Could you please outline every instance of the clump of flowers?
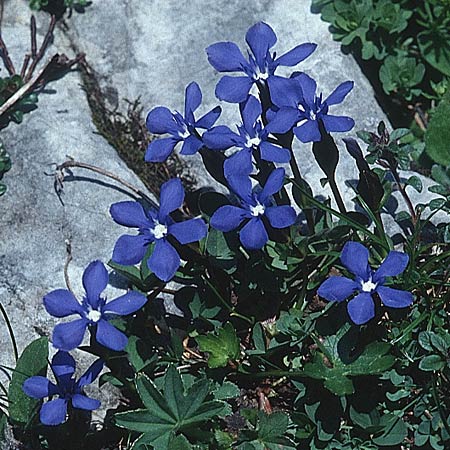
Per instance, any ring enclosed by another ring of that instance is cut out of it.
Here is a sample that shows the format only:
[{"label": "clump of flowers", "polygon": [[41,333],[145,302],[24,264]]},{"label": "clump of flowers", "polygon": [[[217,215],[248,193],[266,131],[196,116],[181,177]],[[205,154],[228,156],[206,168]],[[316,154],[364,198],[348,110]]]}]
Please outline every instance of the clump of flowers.
[{"label": "clump of flowers", "polygon": [[[67,352],[78,347],[101,357],[109,370],[102,378],[121,388],[128,401],[112,420],[134,449],[215,448],[222,450],[256,448],[299,448],[348,449],[396,448],[403,442],[428,442],[430,431],[440,428],[434,420],[448,420],[436,398],[445,399],[450,333],[434,331],[434,325],[447,321],[448,255],[433,239],[444,241],[449,226],[438,224],[430,238],[425,231],[432,225],[416,211],[397,236],[387,234],[382,214],[391,192],[399,189],[410,210],[413,206],[393,160],[373,170],[373,154],[383,153],[370,147],[372,159],[366,159],[357,142],[346,138],[348,152],[356,161],[355,211],[349,211],[350,199],[343,200],[335,176],[340,150],[332,133],[352,131],[355,121],[338,110],[353,89],[353,81],[343,81],[325,100],[310,75],[296,71],[286,77],[276,74],[278,66],[295,67],[314,52],[316,44],[302,43],[279,57],[272,50],[278,39],[270,26],[260,21],[247,31],[248,59],[233,42],[220,42],[207,47],[207,58],[216,71],[238,73],[221,77],[216,88],[217,99],[238,104],[239,122],[235,129],[219,122],[220,106],[214,107],[199,119],[194,118],[202,102],[201,88],[193,81],[186,87],[184,114],[159,106],[149,112],[146,123],[150,132],[163,136],[150,142],[145,156],[146,162],[162,162],[181,144],[180,155],[201,154],[209,174],[222,184],[222,192],[207,190],[185,195],[181,177],[169,179],[161,187],[158,207],[150,198],[114,203],[109,209],[113,221],[132,230],[116,241],[109,265],[130,290],[110,302],[102,295],[110,279],[106,268],[100,261],[91,262],[83,274],[85,295],[80,303],[70,290],[59,289],[44,296],[44,308],[56,318],[79,316],[75,321],[56,324],[51,342],[59,350],[51,364],[56,383],[35,373],[22,384],[26,394],[37,399],[50,398],[39,410],[42,424],[57,425],[74,409],[94,410],[100,403],[84,395],[83,388],[98,376],[103,364],[99,359],[78,381],[74,378],[75,362]],[[324,174],[321,192],[315,191],[302,176],[302,161],[313,157]],[[81,347],[87,329],[91,332],[91,345]],[[439,440],[435,437],[431,447],[443,450]],[[432,373],[432,381],[425,381],[422,371]],[[164,294],[165,310],[158,300]],[[443,443],[450,439],[439,431]],[[389,140],[381,124],[379,130]],[[398,144],[385,142],[392,149]],[[336,268],[345,272],[336,276]]]}]

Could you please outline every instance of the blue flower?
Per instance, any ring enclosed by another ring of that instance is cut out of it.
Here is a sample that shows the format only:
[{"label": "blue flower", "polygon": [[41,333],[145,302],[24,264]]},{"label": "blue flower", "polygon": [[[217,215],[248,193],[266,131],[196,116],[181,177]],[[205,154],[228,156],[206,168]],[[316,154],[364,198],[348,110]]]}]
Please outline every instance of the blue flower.
[{"label": "blue flower", "polygon": [[280,108],[276,114],[277,122],[286,124],[285,131],[294,126],[293,132],[301,142],[317,142],[322,139],[319,127],[319,120],[322,122],[327,133],[334,132],[343,132],[351,130],[355,124],[352,118],[344,116],[336,116],[328,114],[329,106],[341,103],[353,87],[354,83],[351,81],[347,81],[341,84],[323,101],[322,94],[316,97],[316,92],[317,86],[315,81],[305,73],[300,73],[290,79],[284,79],[273,84],[271,92],[272,101]]},{"label": "blue flower", "polygon": [[58,396],[58,398],[50,400],[42,405],[40,412],[40,420],[42,424],[55,426],[63,423],[66,419],[68,405],[70,401],[73,408],[91,411],[97,409],[100,405],[99,401],[86,396],[83,392],[83,387],[91,383],[97,378],[103,367],[103,361],[99,359],[93,363],[81,377],[77,381],[72,377],[75,372],[75,362],[72,356],[66,352],[62,351],[58,351],[53,358],[51,364],[51,368],[54,374],[56,380],[56,384],[45,377],[41,376],[34,376],[27,379],[23,385],[23,391],[32,398],[41,399],[48,397]]},{"label": "blue flower", "polygon": [[279,206],[272,206],[270,197],[281,189],[283,185],[285,172],[283,168],[276,168],[269,176],[263,189],[258,193],[252,192],[250,179],[243,179],[242,177],[228,178],[231,188],[239,198],[241,203],[240,207],[229,205],[222,206],[215,211],[211,218],[211,226],[223,232],[227,232],[236,229],[245,221],[246,223],[241,229],[239,234],[240,240],[243,246],[248,249],[261,249],[268,240],[268,236],[263,218],[267,218],[270,224],[274,228],[284,228],[293,224],[296,219],[296,215],[295,211],[292,207],[287,205]]},{"label": "blue flower", "polygon": [[355,276],[354,280],[345,277],[331,276],[318,288],[318,295],[330,301],[336,301],[340,302],[357,293],[348,303],[347,308],[350,317],[354,323],[359,325],[367,322],[375,316],[375,306],[372,296],[377,293],[384,305],[394,308],[403,308],[409,306],[413,300],[412,294],[406,291],[399,290],[384,286],[386,278],[401,274],[408,265],[409,257],[406,253],[394,251],[390,252],[377,270],[373,271],[368,264],[369,252],[362,244],[355,242],[347,242],[342,250],[340,258],[343,265]]},{"label": "blue flower", "polygon": [[228,177],[239,173],[245,175],[252,173],[252,158],[253,150],[258,149],[262,160],[280,163],[287,163],[290,159],[290,151],[287,149],[269,142],[269,134],[280,132],[279,124],[276,119],[264,127],[261,119],[262,107],[259,101],[255,97],[251,96],[245,104],[241,106],[242,125],[237,126],[238,133],[235,133],[225,126],[214,127],[203,135],[203,139],[206,146],[213,150],[224,150],[231,147],[235,147],[241,150],[225,160],[224,167],[224,176]]},{"label": "blue flower", "polygon": [[219,117],[221,112],[221,108],[217,107],[208,112],[198,120],[195,120],[194,113],[200,105],[202,100],[202,93],[197,83],[193,82],[187,86],[185,94],[185,106],[184,117],[178,112],[172,113],[167,107],[157,107],[150,111],[147,117],[146,124],[149,131],[155,134],[169,134],[170,137],[152,141],[148,146],[145,157],[145,161],[150,162],[161,162],[165,161],[178,143],[183,142],[180,153],[184,155],[191,155],[197,152],[201,148],[203,144],[196,128],[208,129],[212,127]]},{"label": "blue flower", "polygon": [[182,245],[198,241],[205,237],[207,233],[207,226],[202,219],[192,219],[175,223],[169,214],[182,206],[185,193],[179,177],[166,182],[161,186],[159,210],[153,209],[145,211],[140,203],[131,201],[120,202],[112,205],[110,209],[110,213],[115,222],[121,225],[139,230],[138,235],[124,235],[119,238],[115,245],[112,258],[114,262],[124,265],[132,265],[142,261],[150,243],[155,243],[153,251],[147,262],[149,269],[161,280],[167,282],[174,276],[180,265],[180,257],[176,250],[168,240],[168,236],[172,236]]},{"label": "blue flower", "polygon": [[275,53],[271,54],[270,49],[275,45],[277,38],[272,28],[264,22],[259,22],[251,27],[246,34],[246,41],[251,51],[248,62],[244,57],[236,44],[231,42],[220,42],[209,46],[206,50],[210,64],[220,72],[243,72],[244,75],[235,77],[227,76],[222,77],[216,87],[216,96],[221,100],[233,103],[240,103],[246,100],[253,85],[270,84],[275,77],[274,72],[278,66],[295,66],[313,53],[317,45],[310,43],[305,43],[297,46],[277,59]]},{"label": "blue flower", "polygon": [[53,345],[60,350],[69,351],[79,346],[83,339],[88,326],[95,327],[97,342],[106,347],[116,351],[122,351],[127,346],[127,337],[108,322],[112,318],[133,313],[142,307],[148,299],[138,292],[131,291],[109,302],[101,295],[108,283],[109,279],[108,272],[101,261],[92,261],[84,271],[82,280],[86,295],[81,304],[69,290],[61,289],[55,290],[45,295],[43,301],[45,308],[50,315],[59,318],[78,314],[80,318],[70,322],[56,325],[53,332]]}]

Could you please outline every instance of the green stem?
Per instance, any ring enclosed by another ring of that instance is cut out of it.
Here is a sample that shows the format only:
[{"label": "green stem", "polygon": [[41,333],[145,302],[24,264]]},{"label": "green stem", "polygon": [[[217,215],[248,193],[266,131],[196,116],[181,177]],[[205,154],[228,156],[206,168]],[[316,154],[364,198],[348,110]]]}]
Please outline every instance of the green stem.
[{"label": "green stem", "polygon": [[433,372],[432,379],[432,394],[433,398],[438,410],[441,420],[443,423],[444,427],[450,437],[450,427],[445,416],[441,403],[440,403],[437,391],[437,385],[436,380],[437,376]]}]

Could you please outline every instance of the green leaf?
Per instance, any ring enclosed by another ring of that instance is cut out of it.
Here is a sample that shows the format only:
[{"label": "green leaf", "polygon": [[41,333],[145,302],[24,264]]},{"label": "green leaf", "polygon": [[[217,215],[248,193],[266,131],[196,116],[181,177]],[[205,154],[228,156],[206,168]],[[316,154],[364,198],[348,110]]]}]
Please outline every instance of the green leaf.
[{"label": "green leaf", "polygon": [[179,448],[183,449],[188,441],[183,437],[177,438],[177,434],[188,428],[201,424],[215,417],[222,415],[226,409],[226,404],[219,401],[206,401],[209,392],[210,382],[204,379],[196,382],[185,392],[182,378],[175,366],[168,366],[163,382],[164,387],[162,393],[146,375],[137,376],[136,384],[139,395],[146,409],[135,410],[115,415],[115,423],[120,427],[143,433],[134,443],[132,448],[137,450],[146,449],[146,445],[150,445],[155,449]]},{"label": "green leaf", "polygon": [[233,383],[228,381],[226,381],[221,385],[214,391],[213,392],[214,398],[217,400],[223,400],[238,397],[240,394],[240,388]]},{"label": "green leaf", "polygon": [[201,351],[209,353],[208,366],[211,368],[225,367],[230,360],[234,361],[238,359],[240,355],[240,348],[239,341],[236,335],[234,328],[231,323],[227,322],[222,328],[218,330],[217,334],[209,333],[204,336],[197,336],[196,339],[200,347]]},{"label": "green leaf", "polygon": [[411,176],[407,181],[407,185],[412,186],[416,191],[420,193],[423,189],[423,185],[419,177],[417,176]]},{"label": "green leaf", "polygon": [[419,364],[419,368],[424,371],[434,371],[442,369],[445,365],[445,362],[440,355],[430,355],[426,356],[422,359],[421,360]]},{"label": "green leaf", "polygon": [[15,370],[13,372],[8,395],[10,403],[9,408],[10,420],[14,423],[18,423],[24,425],[30,421],[40,401],[36,399],[27,396],[23,391],[22,387],[25,380],[32,376],[40,375],[44,376],[46,375],[48,360],[48,337],[41,337],[31,343],[25,348],[17,362]]},{"label": "green leaf", "polygon": [[390,446],[397,445],[403,442],[403,441],[407,435],[408,430],[406,425],[401,418],[396,416],[392,414],[388,414],[381,417],[380,425],[383,425],[383,431],[381,435],[377,437],[373,438],[373,442],[377,445],[386,446]]},{"label": "green leaf", "polygon": [[395,362],[395,358],[391,355],[387,355],[390,349],[390,345],[386,343],[376,342],[370,343],[359,356],[349,362],[344,362],[343,359],[347,361],[352,344],[352,336],[349,332],[349,327],[344,325],[336,335],[326,337],[322,346],[327,352],[326,356],[330,362],[325,365],[324,356],[316,352],[312,363],[307,363],[304,367],[303,372],[305,376],[315,379],[320,379],[324,381],[324,386],[336,395],[348,395],[354,393],[354,388],[350,377],[365,375],[377,375],[392,367]]},{"label": "green leaf", "polygon": [[450,165],[450,127],[448,126],[448,122],[450,115],[450,90],[444,97],[434,111],[428,126],[425,136],[425,150],[428,156],[436,162],[444,166]]}]

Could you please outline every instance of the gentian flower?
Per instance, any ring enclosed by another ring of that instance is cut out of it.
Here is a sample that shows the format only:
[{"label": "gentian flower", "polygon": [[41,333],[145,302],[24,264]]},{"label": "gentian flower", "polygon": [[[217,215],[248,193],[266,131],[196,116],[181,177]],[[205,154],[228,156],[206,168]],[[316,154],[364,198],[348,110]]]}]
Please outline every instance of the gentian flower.
[{"label": "gentian flower", "polygon": [[75,372],[75,361],[69,353],[62,351],[58,351],[53,358],[51,364],[51,368],[54,374],[56,380],[56,384],[51,381],[47,378],[42,376],[34,376],[27,379],[23,385],[23,391],[30,397],[38,399],[42,399],[48,397],[58,396],[58,398],[49,401],[43,404],[40,410],[40,420],[42,424],[56,426],[66,421],[67,409],[70,401],[73,408],[91,411],[100,407],[100,401],[91,398],[83,394],[83,387],[91,383],[97,378],[103,367],[103,361],[99,359],[93,363],[81,377],[77,381],[72,377]]},{"label": "gentian flower", "polygon": [[336,301],[340,302],[356,294],[348,303],[347,308],[350,317],[354,323],[359,325],[367,322],[375,316],[375,307],[372,295],[377,294],[384,305],[394,308],[403,308],[409,306],[414,299],[410,292],[399,290],[384,286],[387,277],[396,276],[403,272],[407,266],[409,259],[407,254],[395,251],[390,252],[377,270],[373,271],[368,264],[369,252],[362,244],[355,242],[347,242],[342,250],[340,258],[343,265],[355,276],[354,280],[345,277],[331,276],[318,288],[318,295],[330,301]]},{"label": "gentian flower", "polygon": [[283,185],[285,172],[283,168],[276,168],[269,176],[263,189],[258,193],[252,192],[251,186],[251,182],[242,181],[242,177],[228,178],[231,188],[240,199],[241,206],[226,205],[218,208],[212,216],[210,221],[211,226],[223,232],[227,232],[236,229],[245,221],[246,223],[240,231],[239,235],[242,245],[246,248],[252,250],[262,248],[268,240],[268,236],[265,223],[262,218],[266,218],[273,228],[284,228],[293,224],[296,219],[296,215],[295,211],[292,207],[287,205],[279,206],[272,206],[270,197],[281,189]]},{"label": "gentian flower", "polygon": [[287,149],[272,143],[268,141],[269,134],[279,132],[279,122],[275,119],[264,128],[261,119],[262,107],[259,101],[254,97],[250,97],[248,101],[243,106],[241,103],[241,115],[243,123],[237,126],[238,133],[235,133],[226,126],[221,126],[215,127],[208,131],[203,135],[203,139],[207,147],[213,150],[223,150],[232,147],[236,147],[241,150],[225,160],[224,167],[224,171],[225,177],[239,173],[247,175],[251,173],[252,169],[252,154],[254,149],[258,148],[262,159],[268,161],[280,163],[287,163],[290,159],[290,151]]},{"label": "gentian flower", "polygon": [[341,103],[354,86],[353,81],[347,81],[341,84],[323,101],[322,94],[316,96],[317,83],[305,73],[300,73],[292,78],[273,84],[271,93],[272,99],[275,105],[280,108],[276,115],[277,123],[284,123],[286,126],[284,132],[294,125],[293,132],[302,143],[317,142],[322,139],[319,129],[319,120],[321,120],[327,133],[336,132],[345,132],[351,130],[355,123],[352,118],[344,116],[336,116],[328,114],[329,106]]},{"label": "gentian flower", "polygon": [[259,22],[251,27],[246,34],[246,41],[250,49],[248,62],[244,57],[236,44],[231,42],[220,42],[209,46],[206,50],[210,64],[220,72],[241,72],[245,75],[236,77],[226,76],[222,77],[216,87],[216,96],[221,100],[233,103],[240,103],[246,100],[252,87],[257,84],[271,83],[272,79],[277,78],[274,74],[278,66],[295,66],[313,53],[317,45],[310,43],[305,43],[297,46],[277,59],[275,53],[271,54],[270,49],[275,45],[277,38],[272,28],[264,22]]},{"label": "gentian flower", "polygon": [[166,182],[161,186],[160,197],[160,208],[145,211],[140,202],[126,201],[113,204],[110,209],[110,213],[114,221],[121,225],[139,230],[138,235],[124,235],[119,238],[115,245],[112,258],[114,262],[124,265],[134,265],[142,260],[150,244],[155,243],[154,249],[147,263],[150,270],[160,279],[167,282],[174,276],[181,263],[179,254],[168,240],[168,236],[172,236],[182,245],[198,241],[205,237],[207,233],[207,226],[203,220],[198,218],[175,223],[169,214],[183,205],[185,193],[180,178],[175,178]]},{"label": "gentian flower", "polygon": [[110,324],[109,320],[115,317],[132,314],[143,306],[147,300],[145,296],[135,291],[131,291],[107,303],[106,298],[101,296],[109,281],[109,274],[101,261],[92,261],[84,271],[82,280],[86,295],[85,295],[81,304],[69,290],[61,289],[55,290],[45,295],[43,301],[45,308],[50,315],[59,318],[78,314],[80,318],[70,322],[56,325],[53,332],[53,345],[60,350],[69,351],[79,346],[83,340],[87,327],[95,328],[95,336],[98,343],[110,349],[117,351],[123,350],[127,344],[127,336]]},{"label": "gentian flower", "polygon": [[148,146],[145,157],[145,161],[150,162],[161,162],[165,161],[178,143],[183,142],[180,153],[184,155],[191,155],[197,152],[203,145],[196,128],[207,129],[211,128],[220,116],[221,110],[219,106],[214,108],[199,119],[195,120],[194,113],[200,105],[202,100],[202,93],[197,83],[193,82],[187,86],[185,93],[185,106],[184,117],[178,112],[173,113],[166,107],[157,107],[150,111],[147,117],[146,122],[147,127],[150,132],[156,134],[169,134],[170,137],[152,141]]}]

